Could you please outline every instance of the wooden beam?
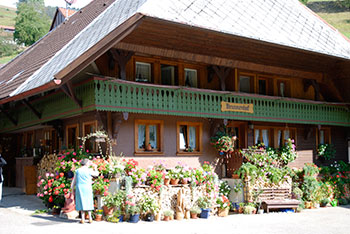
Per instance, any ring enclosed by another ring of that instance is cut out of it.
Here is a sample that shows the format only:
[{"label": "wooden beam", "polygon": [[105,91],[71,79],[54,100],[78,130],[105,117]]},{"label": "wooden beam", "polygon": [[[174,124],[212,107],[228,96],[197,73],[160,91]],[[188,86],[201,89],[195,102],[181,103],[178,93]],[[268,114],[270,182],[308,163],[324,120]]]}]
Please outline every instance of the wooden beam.
[{"label": "wooden beam", "polygon": [[323,76],[322,72],[312,72],[281,67],[266,65],[250,62],[225,58],[221,57],[198,54],[176,50],[171,50],[171,49],[148,46],[139,45],[130,43],[120,42],[115,46],[115,48],[132,51],[142,54],[179,59],[186,61],[195,62],[214,65],[247,70],[250,70],[263,73],[269,73],[277,75],[286,76],[297,77],[301,78],[322,80]]},{"label": "wooden beam", "polygon": [[119,68],[120,75],[120,79],[125,80],[126,80],[126,67],[127,63],[131,58],[134,54],[134,52],[122,50],[118,50],[114,48],[111,48],[110,50],[114,60],[117,61]]},{"label": "wooden beam", "polygon": [[312,79],[305,79],[303,80],[304,86],[304,92],[308,92],[307,91],[311,85],[313,87],[315,92],[315,96],[314,100],[317,101],[321,100],[320,99],[320,87],[316,80]]},{"label": "wooden beam", "polygon": [[226,79],[228,76],[231,70],[231,68],[218,66],[213,66],[213,68],[215,72],[219,78],[220,79],[221,91],[226,91]]},{"label": "wooden beam", "polygon": [[13,118],[3,107],[0,107],[0,111],[12,122],[16,127],[18,123],[18,121]]},{"label": "wooden beam", "polygon": [[66,82],[63,86],[62,84],[61,88],[68,97],[74,101],[72,102],[75,102],[81,109],[82,107],[82,101],[77,98],[75,94],[74,89],[72,85],[71,81]]},{"label": "wooden beam", "polygon": [[24,99],[23,101],[22,99],[23,104],[34,113],[35,117],[36,115],[38,119],[41,119],[41,115],[42,117],[41,113],[36,110],[28,101]]}]

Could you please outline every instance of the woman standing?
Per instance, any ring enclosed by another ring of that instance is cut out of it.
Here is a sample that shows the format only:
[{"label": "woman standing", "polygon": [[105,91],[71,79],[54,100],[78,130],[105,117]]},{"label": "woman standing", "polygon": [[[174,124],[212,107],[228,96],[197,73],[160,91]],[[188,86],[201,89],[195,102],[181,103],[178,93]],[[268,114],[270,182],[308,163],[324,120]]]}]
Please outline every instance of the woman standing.
[{"label": "woman standing", "polygon": [[[71,188],[74,195],[74,185],[76,188],[75,196],[76,210],[81,212],[81,219],[80,223],[84,224],[85,220],[85,212],[88,211],[89,219],[89,223],[92,223],[91,210],[95,209],[94,208],[93,194],[92,185],[92,176],[98,176],[99,173],[96,169],[97,165],[93,164],[87,159],[83,159],[81,162],[82,167],[76,170],[72,183]],[[89,168],[90,164],[94,166],[94,170]]]},{"label": "woman standing", "polygon": [[7,164],[5,160],[2,158],[1,153],[0,151],[0,203],[2,199],[2,188],[3,180],[2,167],[6,165]]}]

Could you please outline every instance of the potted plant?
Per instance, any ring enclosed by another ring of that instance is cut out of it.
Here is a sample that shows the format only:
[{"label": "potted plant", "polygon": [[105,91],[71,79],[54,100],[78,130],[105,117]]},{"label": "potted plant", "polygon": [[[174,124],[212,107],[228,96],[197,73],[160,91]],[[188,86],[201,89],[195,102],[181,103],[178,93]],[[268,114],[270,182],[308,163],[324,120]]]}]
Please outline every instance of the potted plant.
[{"label": "potted plant", "polygon": [[94,213],[95,215],[95,221],[102,221],[103,211],[104,210],[98,209],[97,210],[96,209]]},{"label": "potted plant", "polygon": [[144,216],[144,220],[147,221],[151,222],[154,221],[154,216],[159,210],[159,206],[154,198],[148,197],[150,196],[146,196],[144,197],[143,197],[141,205],[141,210]]},{"label": "potted plant", "polygon": [[230,207],[230,202],[228,198],[226,196],[222,195],[221,196],[217,198],[216,202],[219,207],[218,208],[218,216],[220,217],[224,217],[228,216],[228,214]]},{"label": "potted plant", "polygon": [[190,211],[191,219],[196,219],[198,218],[198,214],[202,213],[201,212],[201,209],[197,206],[195,206],[191,208]]},{"label": "potted plant", "polygon": [[255,204],[249,203],[247,204],[243,207],[243,213],[246,214],[255,214],[256,212],[256,207],[253,205]]},{"label": "potted plant", "polygon": [[133,202],[133,197],[132,195],[128,195],[126,200],[125,203],[125,212],[128,216],[129,214],[129,222],[132,223],[137,223],[139,221],[140,213],[140,208],[139,204],[137,204],[134,200]]},{"label": "potted plant", "polygon": [[211,200],[207,197],[200,197],[197,201],[198,207],[201,208],[200,218],[205,218],[207,219],[209,217],[211,209],[210,210],[211,204]]},{"label": "potted plant", "polygon": [[170,179],[170,184],[173,185],[177,185],[179,183],[180,175],[180,169],[178,168],[173,168],[175,169],[171,169],[168,174]]},{"label": "potted plant", "polygon": [[103,197],[103,205],[104,203],[103,208],[104,214],[107,216],[112,215],[115,207],[115,198],[113,194],[108,194],[107,196]]},{"label": "potted plant", "polygon": [[320,207],[326,207],[330,202],[331,201],[327,198],[323,198],[320,202]]},{"label": "potted plant", "polygon": [[245,203],[239,203],[238,213],[242,214],[243,213],[243,209],[245,205]]},{"label": "potted plant", "polygon": [[174,211],[172,210],[165,210],[163,213],[164,217],[165,218],[162,220],[167,221],[171,220],[174,214]]}]

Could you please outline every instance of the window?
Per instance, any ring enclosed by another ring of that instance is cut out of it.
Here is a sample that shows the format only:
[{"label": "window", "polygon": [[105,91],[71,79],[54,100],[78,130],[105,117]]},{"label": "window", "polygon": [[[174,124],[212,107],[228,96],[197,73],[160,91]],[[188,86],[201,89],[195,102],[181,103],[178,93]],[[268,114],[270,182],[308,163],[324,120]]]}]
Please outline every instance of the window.
[{"label": "window", "polygon": [[330,128],[320,128],[322,129],[317,129],[317,145],[322,144],[331,144],[331,133]]},{"label": "window", "polygon": [[135,123],[135,153],[139,152],[143,153],[152,152],[161,152],[162,150],[162,135],[163,121],[157,120],[136,120]]},{"label": "window", "polygon": [[161,64],[161,84],[164,85],[178,85],[178,70],[176,66],[171,65],[167,65]]},{"label": "window", "polygon": [[248,93],[252,93],[254,92],[254,88],[255,76],[254,74],[249,74],[241,73],[239,76],[239,91],[242,92]]},{"label": "window", "polygon": [[[84,137],[91,133],[92,133],[96,132],[97,128],[97,121],[93,121],[89,122],[84,122],[83,125],[83,135]],[[93,138],[92,138],[85,140],[85,150],[89,150],[91,152],[96,152],[96,144]]]},{"label": "window", "polygon": [[179,153],[200,153],[201,151],[202,126],[202,123],[194,122],[178,122],[177,125],[177,140],[178,138],[177,151]]},{"label": "window", "polygon": [[270,136],[269,129],[265,128],[255,128],[254,131],[254,144],[256,145],[261,144],[263,143],[266,147],[270,146]]},{"label": "window", "polygon": [[136,65],[135,74],[135,80],[139,82],[151,82],[151,65],[150,63],[136,62],[135,67]]},{"label": "window", "polygon": [[66,140],[67,148],[70,149],[77,149],[78,147],[78,141],[77,137],[79,136],[79,129],[78,124],[74,124],[72,125],[68,125],[66,128]]},{"label": "window", "polygon": [[279,80],[281,79],[277,80],[277,86],[278,94],[276,95],[283,97],[290,97],[290,88],[289,81],[287,80]]},{"label": "window", "polygon": [[55,151],[58,151],[58,145],[57,134],[56,130],[50,129],[52,130],[45,130],[44,133],[44,141],[41,143],[43,144],[45,153],[55,153]]},{"label": "window", "polygon": [[275,129],[275,138],[277,141],[275,143],[275,147],[277,147],[279,148],[285,145],[286,141],[288,138],[296,140],[296,129],[292,128],[282,128],[278,129]]},{"label": "window", "polygon": [[184,69],[185,75],[185,86],[192,87],[198,88],[196,87],[198,87],[197,76],[197,70],[193,69],[184,68],[186,69]]},{"label": "window", "polygon": [[258,81],[258,94],[263,95],[268,95],[268,79],[264,78],[260,78],[259,76]]}]

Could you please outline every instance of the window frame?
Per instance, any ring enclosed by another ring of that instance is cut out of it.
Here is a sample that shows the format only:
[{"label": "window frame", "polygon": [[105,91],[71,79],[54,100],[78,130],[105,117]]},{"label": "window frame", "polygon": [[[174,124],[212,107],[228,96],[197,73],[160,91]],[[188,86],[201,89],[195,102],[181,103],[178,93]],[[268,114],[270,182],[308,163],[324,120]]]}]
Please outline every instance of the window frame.
[{"label": "window frame", "polygon": [[325,140],[324,144],[331,144],[331,128],[329,127],[322,127],[320,128],[316,128],[316,146],[318,147],[319,144],[321,144],[320,141],[320,131],[325,131],[323,132],[328,133],[324,135],[324,142]]},{"label": "window frame", "polygon": [[198,76],[199,78],[199,73],[198,69],[186,67],[183,68],[184,76],[184,86],[186,86],[186,70],[189,71],[195,71],[196,73],[196,85],[195,87],[189,86],[186,87],[194,88],[198,88],[199,86],[199,81]]},{"label": "window frame", "polygon": [[[79,137],[79,124],[77,123],[75,124],[66,125],[66,146],[68,150],[69,148],[68,149],[69,145],[69,129],[72,128],[76,127],[76,131],[75,132],[77,137]],[[76,141],[75,150],[78,149],[79,145],[79,140],[77,139]]]},{"label": "window frame", "polygon": [[[153,155],[157,154],[158,155],[162,155],[164,154],[163,141],[163,129],[164,121],[162,120],[154,120],[140,119],[136,119],[134,125],[134,154],[137,155]],[[158,127],[157,131],[158,135],[157,140],[158,140],[157,144],[158,146],[157,150],[148,151],[144,148],[143,150],[138,148],[138,126],[140,125],[146,125],[146,133],[145,146],[148,143],[147,140],[149,137],[149,131],[147,135],[147,131],[148,129],[147,125],[157,125]]]},{"label": "window frame", "polygon": [[284,139],[284,132],[285,130],[289,130],[290,134],[289,138],[294,140],[294,144],[296,145],[297,141],[297,129],[292,127],[293,128],[287,127],[275,127],[274,130],[274,148],[279,148],[282,146],[278,145],[278,131],[282,131],[282,139]]},{"label": "window frame", "polygon": [[[272,143],[273,143],[272,138],[272,134],[271,127],[267,126],[254,126],[253,131],[253,145],[257,145],[257,143],[255,143],[255,134],[256,136],[255,131],[258,130],[259,130],[259,134],[260,142],[264,142],[262,140],[262,130],[266,130],[268,131],[268,135],[269,145],[268,147],[271,147]],[[265,144],[264,145],[267,147]]]},{"label": "window frame", "polygon": [[[258,76],[256,80],[256,93],[260,95],[269,95],[269,80],[271,79],[264,76]],[[259,82],[260,80],[264,80],[266,82],[265,93],[267,94],[260,94],[259,91],[260,87]]]},{"label": "window frame", "polygon": [[[82,127],[82,134],[84,138],[86,136],[85,127],[88,125],[94,125],[95,127],[95,131],[97,131],[97,120],[93,120],[95,121],[89,121],[83,122]],[[96,142],[94,142],[93,147],[93,149],[91,149],[91,152],[97,152],[97,146]],[[85,146],[84,145],[84,150],[86,150]]]},{"label": "window frame", "polygon": [[[291,83],[290,79],[286,78],[276,78],[275,81],[275,96],[286,98],[288,98],[292,97],[292,93],[291,92],[292,88],[291,87]],[[285,91],[285,95],[283,96],[280,95],[280,83],[282,83],[282,82],[286,84]]]},{"label": "window frame", "polygon": [[256,93],[256,84],[255,86],[256,80],[256,76],[258,76],[254,73],[248,72],[238,72],[237,83],[238,86],[237,87],[238,92],[246,93],[247,92],[242,92],[240,89],[240,78],[241,76],[250,77],[250,92],[248,93]]},{"label": "window frame", "polygon": [[[203,149],[202,145],[202,141],[203,123],[201,122],[194,122],[184,121],[180,121],[178,122],[177,123],[176,133],[177,145],[177,155],[202,155]],[[184,125],[188,127],[192,126],[197,127],[196,135],[197,134],[199,135],[197,136],[196,137],[196,145],[198,146],[198,150],[190,152],[186,152],[186,151],[180,149],[180,126],[181,126]]]},{"label": "window frame", "polygon": [[[152,83],[152,69],[153,65],[152,63],[147,61],[143,61],[135,60],[134,67],[135,65],[135,71],[134,78],[136,82],[151,83]],[[149,79],[146,81],[141,80],[137,80],[137,73],[136,75],[137,68],[137,64],[145,65],[149,66]]]}]

